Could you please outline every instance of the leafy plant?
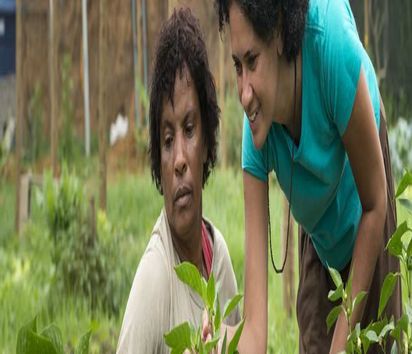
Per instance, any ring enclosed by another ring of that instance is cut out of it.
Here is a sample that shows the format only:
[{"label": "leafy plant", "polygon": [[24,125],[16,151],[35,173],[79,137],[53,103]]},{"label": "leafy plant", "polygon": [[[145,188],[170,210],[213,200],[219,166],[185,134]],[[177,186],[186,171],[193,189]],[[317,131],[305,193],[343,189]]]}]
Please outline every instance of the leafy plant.
[{"label": "leafy plant", "polygon": [[[391,337],[395,340],[391,349],[391,353],[409,353],[412,348],[412,238],[407,234],[412,232],[412,230],[405,220],[398,227],[388,242],[386,247],[389,253],[399,259],[401,266],[401,273],[388,273],[385,278],[381,290],[380,298],[377,316],[377,321],[371,323],[365,328],[361,328],[359,322],[351,330],[347,338],[346,351],[352,353],[366,353],[372,343],[377,343],[385,353],[387,340]],[[352,300],[351,298],[352,276],[351,274],[346,286],[344,286],[339,272],[334,269],[328,268],[337,289],[329,291],[328,297],[330,301],[334,301],[341,300],[341,303],[333,308],[327,317],[326,322],[329,330],[336,321],[339,315],[343,311],[350,329],[350,319],[354,309],[359,305],[367,293],[361,292]],[[383,316],[386,306],[392,294],[399,276],[401,276],[402,286],[406,285],[408,297],[404,307],[404,313],[397,322],[394,318],[388,319]],[[399,202],[412,214],[412,203],[410,199],[404,198],[400,198],[407,188],[412,186],[412,173],[406,172],[399,184],[395,198],[399,198]]]},{"label": "leafy plant", "polygon": [[103,212],[98,212],[96,217],[93,200],[89,204],[85,197],[86,193],[80,181],[74,173],[70,173],[66,165],[64,163],[60,180],[55,182],[50,172],[46,173],[45,177],[43,194],[38,194],[39,203],[43,208],[48,227],[49,234],[53,241],[52,259],[56,269],[56,276],[57,286],[69,293],[80,294],[84,295],[91,300],[91,304],[93,308],[100,302],[110,312],[115,313],[119,311],[121,303],[120,288],[117,281],[122,279],[123,267],[117,267],[119,253],[117,244],[116,235]]},{"label": "leafy plant", "polygon": [[[172,349],[171,353],[175,354],[182,353],[187,349],[192,353],[209,353],[216,348],[220,339],[220,330],[222,322],[236,307],[242,298],[242,295],[238,294],[231,299],[227,301],[222,314],[219,301],[218,291],[213,274],[211,274],[208,281],[203,278],[196,267],[192,264],[188,262],[184,262],[174,268],[179,279],[195,291],[201,298],[207,312],[211,331],[211,340],[206,342],[202,341],[202,327],[196,328],[187,322],[181,324],[174,328],[168,333],[164,335],[166,344]],[[237,353],[237,347],[243,328],[244,320],[242,320],[237,329],[233,338],[229,344],[227,349],[229,354]],[[227,332],[225,334],[222,344],[222,353],[226,353]]]},{"label": "leafy plant", "polygon": [[[20,329],[18,334],[16,350],[16,354],[31,354],[35,353],[54,354],[64,354],[62,335],[60,330],[55,324],[51,324],[46,327],[40,332],[37,331],[37,316],[35,318],[22,327]],[[89,351],[89,343],[91,332],[89,331],[81,337],[75,352],[77,354],[87,354]]]}]

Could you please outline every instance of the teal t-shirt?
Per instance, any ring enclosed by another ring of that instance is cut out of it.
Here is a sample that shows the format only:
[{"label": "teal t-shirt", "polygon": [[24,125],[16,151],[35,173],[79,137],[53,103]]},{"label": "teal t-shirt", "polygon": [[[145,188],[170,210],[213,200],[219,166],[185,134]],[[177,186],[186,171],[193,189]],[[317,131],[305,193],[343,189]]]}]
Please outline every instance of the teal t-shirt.
[{"label": "teal t-shirt", "polygon": [[[362,211],[360,200],[348,158],[342,141],[352,110],[361,69],[365,75],[378,129],[380,116],[380,95],[373,66],[359,38],[354,18],[348,0],[310,0],[302,46],[302,102],[301,135],[299,146],[294,148],[291,210],[296,220],[309,234],[322,263],[340,270],[346,266],[351,259]],[[242,169],[263,181],[267,181],[268,172],[274,170],[281,188],[289,200],[289,194],[293,140],[282,125],[273,122],[266,141],[260,150],[255,149],[250,128],[245,115],[243,129],[242,154]]]}]

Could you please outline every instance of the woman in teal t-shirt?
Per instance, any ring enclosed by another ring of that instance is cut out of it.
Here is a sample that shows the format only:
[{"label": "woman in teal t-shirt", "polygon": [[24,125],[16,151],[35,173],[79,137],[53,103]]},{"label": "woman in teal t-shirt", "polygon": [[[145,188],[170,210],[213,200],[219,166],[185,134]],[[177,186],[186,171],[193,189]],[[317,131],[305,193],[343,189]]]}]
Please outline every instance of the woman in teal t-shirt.
[{"label": "woman in teal t-shirt", "polygon": [[[396,215],[384,112],[372,64],[360,41],[348,0],[234,0],[215,0],[221,31],[226,24],[230,33],[232,56],[236,71],[239,99],[245,111],[243,123],[242,160],[246,227],[245,292],[245,326],[240,343],[240,352],[265,352],[267,343],[268,233],[268,174],[274,170],[280,185],[290,203],[293,214],[301,227],[299,255],[300,259],[300,279],[297,302],[297,315],[300,332],[300,352],[326,353],[344,350],[349,329],[343,314],[339,316],[335,328],[327,335],[326,316],[335,304],[329,302],[327,295],[333,285],[326,266],[335,267],[345,280],[353,270],[353,298],[360,290],[368,291],[368,297],[352,315],[352,325],[360,321],[364,327],[377,316],[380,288],[387,272],[399,270],[399,264],[383,248],[396,226]],[[399,283],[387,308],[387,316],[399,317],[402,308]]]}]

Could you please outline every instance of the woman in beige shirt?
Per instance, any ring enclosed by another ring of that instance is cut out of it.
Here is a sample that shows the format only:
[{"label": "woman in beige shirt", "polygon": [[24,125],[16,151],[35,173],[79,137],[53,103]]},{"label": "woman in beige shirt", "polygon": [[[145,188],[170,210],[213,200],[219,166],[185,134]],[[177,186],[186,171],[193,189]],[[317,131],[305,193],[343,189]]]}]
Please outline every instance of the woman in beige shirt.
[{"label": "woman in beige shirt", "polygon": [[[151,238],[137,269],[124,316],[117,353],[163,353],[168,351],[164,341],[164,334],[183,322],[188,321],[198,327],[201,323],[203,306],[200,298],[187,286],[179,281],[173,268],[182,261],[192,262],[206,278],[213,272],[216,282],[220,284],[219,298],[222,305],[237,293],[236,281],[226,243],[220,232],[202,214],[202,190],[216,161],[217,134],[219,123],[219,112],[213,78],[209,68],[205,44],[198,23],[189,9],[176,10],[162,28],[157,48],[150,97],[150,152],[152,177],[159,191],[164,196],[164,207],[154,227]],[[234,311],[226,324],[233,325],[239,321],[239,311]]]}]

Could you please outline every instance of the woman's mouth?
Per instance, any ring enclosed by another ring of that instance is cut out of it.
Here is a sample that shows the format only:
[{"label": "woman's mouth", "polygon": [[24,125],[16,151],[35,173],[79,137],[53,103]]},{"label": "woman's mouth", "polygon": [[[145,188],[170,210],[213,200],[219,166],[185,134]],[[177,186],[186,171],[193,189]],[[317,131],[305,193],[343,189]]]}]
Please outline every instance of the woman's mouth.
[{"label": "woman's mouth", "polygon": [[249,115],[248,116],[249,121],[250,123],[254,123],[258,114],[259,110],[257,109],[253,114]]},{"label": "woman's mouth", "polygon": [[192,193],[191,190],[191,189],[186,186],[182,186],[177,189],[177,190],[174,197],[174,201],[175,205],[179,207],[183,207],[187,205],[190,202]]}]

